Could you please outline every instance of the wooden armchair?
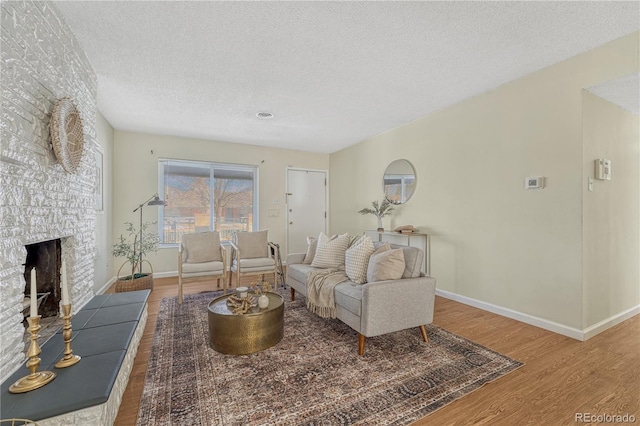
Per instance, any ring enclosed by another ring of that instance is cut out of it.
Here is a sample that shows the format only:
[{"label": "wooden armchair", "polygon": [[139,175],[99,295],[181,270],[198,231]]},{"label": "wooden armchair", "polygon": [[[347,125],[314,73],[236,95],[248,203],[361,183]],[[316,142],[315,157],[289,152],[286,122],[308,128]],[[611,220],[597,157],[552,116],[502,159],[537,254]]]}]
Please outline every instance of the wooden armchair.
[{"label": "wooden armchair", "polygon": [[260,275],[263,280],[265,274],[274,274],[273,284],[277,283],[277,271],[276,267],[278,259],[276,259],[278,252],[275,245],[267,241],[267,230],[263,231],[251,232],[241,231],[234,234],[234,241],[230,242],[233,248],[231,264],[229,274],[229,283],[233,284],[233,273],[236,277],[236,287],[239,287],[240,276],[255,275]]},{"label": "wooden armchair", "polygon": [[178,280],[179,278],[178,300],[180,305],[183,301],[183,281],[188,278],[196,277],[209,276],[216,277],[217,287],[220,288],[220,280],[222,280],[224,292],[227,290],[226,271],[226,251],[224,247],[220,242],[220,237],[217,231],[183,235],[178,248]]}]

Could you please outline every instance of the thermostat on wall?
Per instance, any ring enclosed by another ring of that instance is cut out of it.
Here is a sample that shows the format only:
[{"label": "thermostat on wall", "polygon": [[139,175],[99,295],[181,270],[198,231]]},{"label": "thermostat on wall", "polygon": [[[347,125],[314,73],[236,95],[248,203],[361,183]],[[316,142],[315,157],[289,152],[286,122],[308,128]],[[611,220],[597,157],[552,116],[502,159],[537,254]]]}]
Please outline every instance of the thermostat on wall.
[{"label": "thermostat on wall", "polygon": [[595,175],[596,179],[603,180],[611,180],[611,161],[607,159],[595,159]]},{"label": "thermostat on wall", "polygon": [[535,189],[544,188],[544,177],[527,177],[525,180],[525,189]]}]

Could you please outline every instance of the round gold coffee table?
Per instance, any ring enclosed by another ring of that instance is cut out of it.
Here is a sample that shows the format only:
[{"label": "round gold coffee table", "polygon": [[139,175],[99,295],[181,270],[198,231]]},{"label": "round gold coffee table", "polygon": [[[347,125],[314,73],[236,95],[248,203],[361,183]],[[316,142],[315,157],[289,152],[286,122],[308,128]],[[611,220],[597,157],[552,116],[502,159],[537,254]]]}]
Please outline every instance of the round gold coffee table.
[{"label": "round gold coffee table", "polygon": [[279,294],[268,292],[264,293],[269,297],[269,305],[265,310],[254,306],[251,311],[245,314],[234,315],[227,306],[227,299],[231,294],[224,295],[214,299],[208,304],[209,345],[215,350],[224,354],[238,355],[249,354],[263,350],[275,345],[282,339],[284,330],[284,298]]}]

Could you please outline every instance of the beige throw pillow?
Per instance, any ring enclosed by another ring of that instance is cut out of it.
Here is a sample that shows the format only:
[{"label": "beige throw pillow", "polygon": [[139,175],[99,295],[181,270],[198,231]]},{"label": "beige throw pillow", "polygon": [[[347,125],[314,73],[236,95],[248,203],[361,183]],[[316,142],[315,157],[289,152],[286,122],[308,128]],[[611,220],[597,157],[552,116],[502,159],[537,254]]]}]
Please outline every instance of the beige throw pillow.
[{"label": "beige throw pillow", "polygon": [[350,239],[349,234],[335,235],[331,237],[326,236],[323,232],[319,236],[315,255],[311,264],[312,267],[325,268],[343,268],[345,260],[345,252],[348,247]]},{"label": "beige throw pillow", "polygon": [[351,281],[357,284],[363,284],[367,282],[367,270],[370,257],[375,252],[375,247],[370,237],[364,236],[347,249],[345,253],[345,269],[347,275]]},{"label": "beige throw pillow", "polygon": [[377,253],[375,253],[370,257],[367,272],[367,282],[373,282],[400,279],[404,273],[405,265],[404,255],[402,249],[391,249]]},{"label": "beige throw pillow", "polygon": [[204,232],[202,233],[186,234],[181,238],[186,251],[186,263],[200,263],[216,261],[222,261],[222,256],[220,246],[219,232]]},{"label": "beige throw pillow", "polygon": [[318,239],[314,237],[307,237],[307,243],[308,245],[306,254],[303,261],[303,264],[311,264],[315,256],[316,251],[317,247]]},{"label": "beige throw pillow", "polygon": [[389,242],[385,242],[385,243],[381,245],[377,248],[373,254],[377,254],[382,253],[382,252],[391,250],[391,247]]},{"label": "beige throw pillow", "polygon": [[264,258],[269,257],[268,249],[267,230],[253,232],[241,231],[235,233],[237,247],[240,249],[241,259]]}]

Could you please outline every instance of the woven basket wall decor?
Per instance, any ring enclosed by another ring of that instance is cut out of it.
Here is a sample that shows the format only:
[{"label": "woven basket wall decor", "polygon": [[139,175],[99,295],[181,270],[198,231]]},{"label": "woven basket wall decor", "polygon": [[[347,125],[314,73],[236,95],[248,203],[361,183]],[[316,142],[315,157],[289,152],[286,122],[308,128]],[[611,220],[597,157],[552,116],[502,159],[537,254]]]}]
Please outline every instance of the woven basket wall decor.
[{"label": "woven basket wall decor", "polygon": [[83,123],[79,112],[74,102],[70,98],[66,97],[58,100],[54,106],[52,113],[50,124],[50,130],[54,152],[63,169],[69,173],[74,173],[80,162],[83,152],[84,140]]}]

